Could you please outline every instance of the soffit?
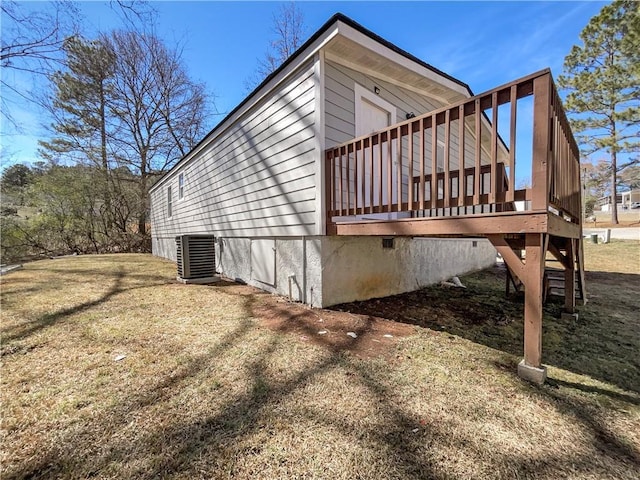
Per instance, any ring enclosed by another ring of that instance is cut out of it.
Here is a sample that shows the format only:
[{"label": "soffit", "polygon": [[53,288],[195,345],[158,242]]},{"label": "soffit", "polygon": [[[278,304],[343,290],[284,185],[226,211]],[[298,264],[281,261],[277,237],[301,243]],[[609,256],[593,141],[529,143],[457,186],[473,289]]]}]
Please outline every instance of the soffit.
[{"label": "soffit", "polygon": [[432,72],[421,72],[424,68],[407,59],[401,58],[401,63],[392,60],[393,52],[385,51],[387,47],[377,44],[373,44],[379,47],[379,51],[371,49],[339,33],[324,47],[326,59],[360,71],[374,77],[430,97],[446,105],[466,98],[470,95],[461,92],[462,88],[456,85],[449,87],[444,83],[453,83],[443,77],[441,82],[432,77],[439,77]]}]

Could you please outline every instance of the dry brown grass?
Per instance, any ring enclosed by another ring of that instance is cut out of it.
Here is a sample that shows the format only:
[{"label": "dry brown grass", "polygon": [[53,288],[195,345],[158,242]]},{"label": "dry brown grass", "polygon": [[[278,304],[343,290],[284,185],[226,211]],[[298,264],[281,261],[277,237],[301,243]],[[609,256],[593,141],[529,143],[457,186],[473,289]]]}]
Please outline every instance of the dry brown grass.
[{"label": "dry brown grass", "polygon": [[[521,382],[513,373],[520,356],[432,328],[412,327],[414,335],[385,343],[386,355],[367,358],[313,343],[291,325],[305,308],[292,305],[289,323],[264,320],[269,311],[286,315],[287,306],[278,299],[245,286],[223,283],[213,286],[186,286],[173,283],[174,265],[145,255],[112,255],[34,262],[2,279],[2,478],[394,478],[636,478],[640,460],[640,394],[601,379],[550,366],[551,383],[540,388]],[[327,312],[326,317],[342,316],[353,323],[353,314]]]}]

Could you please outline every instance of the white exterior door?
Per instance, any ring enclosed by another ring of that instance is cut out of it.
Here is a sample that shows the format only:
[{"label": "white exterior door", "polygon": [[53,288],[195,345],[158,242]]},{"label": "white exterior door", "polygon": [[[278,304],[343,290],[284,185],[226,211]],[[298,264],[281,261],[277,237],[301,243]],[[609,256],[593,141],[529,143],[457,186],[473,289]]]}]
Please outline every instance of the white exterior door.
[{"label": "white exterior door", "polygon": [[356,124],[356,135],[357,137],[377,131],[385,128],[391,124],[390,117],[391,112],[372,103],[366,99],[361,99],[360,105],[361,111],[360,122]]},{"label": "white exterior door", "polygon": [[[356,124],[356,137],[367,135],[385,128],[396,122],[396,108],[391,104],[370,91],[356,84],[355,92]],[[365,162],[364,167],[358,169],[357,186],[361,185],[363,172],[365,185],[364,192],[365,198],[361,199],[362,193],[362,188],[355,188],[359,205],[370,206],[371,189],[371,177],[373,173],[373,206],[380,204],[378,184],[382,181],[382,205],[386,204],[388,200],[387,182],[388,174],[388,149],[385,143],[381,157],[378,145],[373,150],[373,172],[371,172],[369,161]],[[382,177],[379,178],[380,174],[379,163],[382,162]],[[393,182],[393,190],[396,197],[396,182]],[[391,152],[396,152],[394,147]],[[392,170],[396,169],[394,164]],[[393,178],[393,171],[391,173]]]}]

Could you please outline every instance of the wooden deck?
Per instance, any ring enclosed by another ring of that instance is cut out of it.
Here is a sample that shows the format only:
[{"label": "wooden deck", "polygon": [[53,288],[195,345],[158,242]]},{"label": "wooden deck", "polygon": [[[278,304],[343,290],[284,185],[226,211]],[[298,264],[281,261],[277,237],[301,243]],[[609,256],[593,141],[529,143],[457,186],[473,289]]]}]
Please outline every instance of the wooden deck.
[{"label": "wooden deck", "polygon": [[[433,236],[483,236],[489,239],[505,260],[510,275],[525,288],[525,336],[523,376],[536,380],[543,379],[541,343],[546,254],[547,250],[559,260],[565,271],[565,311],[575,312],[576,296],[573,287],[577,274],[584,289],[583,268],[579,152],[549,70],[544,70],[476,96],[326,150],[325,165],[327,214],[327,235]],[[528,148],[530,159],[530,188],[517,189],[516,162]],[[521,129],[529,129],[530,145],[517,145]],[[520,104],[529,100],[528,109]]]}]

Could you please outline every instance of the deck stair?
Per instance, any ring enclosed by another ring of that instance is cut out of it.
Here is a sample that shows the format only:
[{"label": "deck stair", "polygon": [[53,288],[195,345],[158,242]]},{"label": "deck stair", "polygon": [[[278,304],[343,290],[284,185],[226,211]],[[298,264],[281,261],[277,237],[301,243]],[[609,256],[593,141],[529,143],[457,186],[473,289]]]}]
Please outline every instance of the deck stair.
[{"label": "deck stair", "polygon": [[[553,267],[545,267],[544,289],[545,295],[545,301],[549,299],[549,297],[560,297],[564,298],[565,294],[565,288],[564,271],[553,266]],[[583,294],[579,275],[577,275],[574,285],[576,298],[577,301],[584,303]]]},{"label": "deck stair", "polygon": [[[545,263],[543,283],[543,299],[545,303],[550,296],[565,297],[565,265],[562,263],[572,261],[567,258],[567,239],[550,236],[547,255],[545,257]],[[575,278],[575,296],[577,301],[584,305],[587,297],[585,292],[584,269],[582,250],[582,239],[577,239],[578,247],[573,259],[573,267],[576,273]],[[526,262],[524,257],[525,243],[524,235],[513,234],[515,235],[505,235],[505,241],[518,257]],[[517,292],[524,290],[523,284],[507,265],[506,267],[507,272],[506,285],[506,295],[510,294],[512,288]]]}]

